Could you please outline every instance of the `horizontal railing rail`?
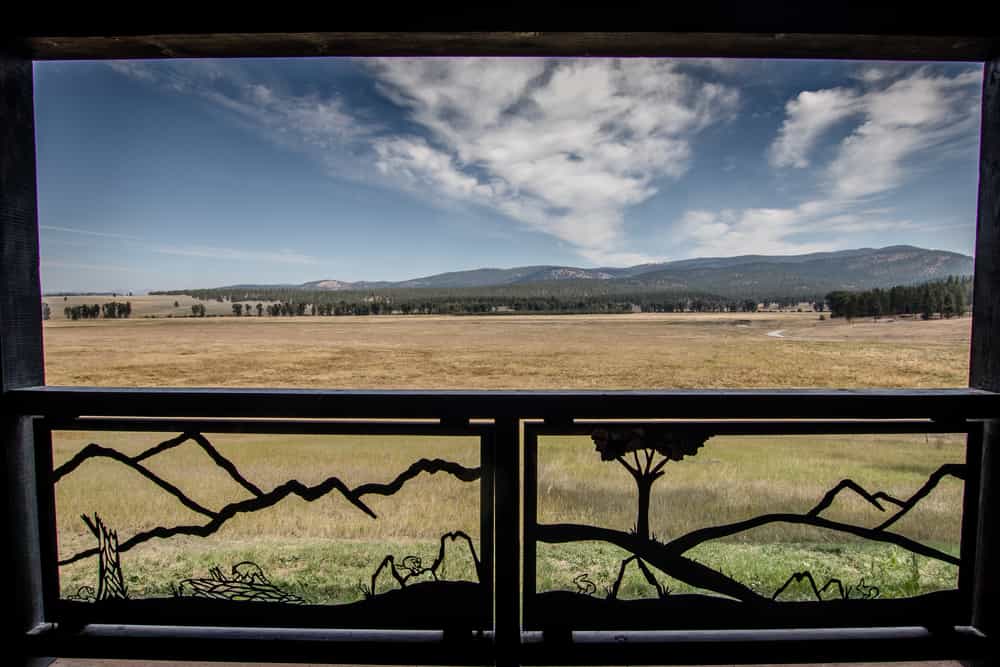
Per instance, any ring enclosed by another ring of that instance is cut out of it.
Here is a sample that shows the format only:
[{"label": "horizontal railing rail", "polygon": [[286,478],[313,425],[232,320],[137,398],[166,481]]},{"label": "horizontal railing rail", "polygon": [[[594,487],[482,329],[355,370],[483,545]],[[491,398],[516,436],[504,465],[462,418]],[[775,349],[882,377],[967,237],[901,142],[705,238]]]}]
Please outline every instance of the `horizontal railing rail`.
[{"label": "horizontal railing rail", "polygon": [[568,420],[578,418],[690,418],[763,419],[771,418],[868,419],[922,418],[939,420],[994,419],[1000,416],[1000,393],[971,389],[848,389],[601,391],[331,390],[265,389],[108,388],[43,386],[5,391],[0,408],[3,414],[54,416],[269,417],[282,418],[426,418],[459,419],[509,417],[524,419]]},{"label": "horizontal railing rail", "polygon": [[[563,642],[548,641],[541,632],[523,632],[517,656],[520,664],[536,665],[723,664],[756,664],[879,661],[974,660],[991,657],[989,640],[972,627],[957,627],[947,632],[920,627],[836,629],[614,633],[580,632]],[[491,636],[448,641],[441,632],[393,632],[316,630],[157,627],[126,625],[92,625],[75,632],[61,632],[45,624],[29,633],[27,647],[32,655],[55,655],[78,658],[158,659],[165,660],[272,662],[305,662],[355,664],[494,665],[497,652]]]}]

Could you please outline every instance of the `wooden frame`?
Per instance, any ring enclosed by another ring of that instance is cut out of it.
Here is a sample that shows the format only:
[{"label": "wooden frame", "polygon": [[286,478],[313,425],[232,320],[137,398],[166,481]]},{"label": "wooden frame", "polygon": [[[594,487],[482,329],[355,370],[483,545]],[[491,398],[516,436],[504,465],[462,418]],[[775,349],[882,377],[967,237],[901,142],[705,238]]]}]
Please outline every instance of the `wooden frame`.
[{"label": "wooden frame", "polygon": [[[98,657],[153,657],[430,663],[567,664],[662,663],[666,654],[674,663],[984,658],[1000,633],[998,577],[991,565],[1000,557],[1000,401],[1000,174],[1000,39],[995,32],[995,11],[907,7],[905,15],[890,7],[865,8],[852,14],[832,8],[813,16],[777,4],[739,8],[699,2],[699,8],[657,14],[640,10],[627,21],[609,18],[607,10],[574,10],[576,19],[605,30],[636,26],[666,26],[665,33],[425,32],[304,32],[295,24],[273,33],[273,24],[197,28],[197,20],[178,27],[164,21],[118,29],[92,22],[5,27],[0,40],[0,385],[0,441],[3,447],[5,573],[12,582],[15,620],[1,630],[10,657],[21,663],[52,653]],[[274,392],[72,389],[45,388],[43,372],[35,185],[32,59],[350,55],[571,55],[785,57],[985,61],[970,390],[931,392]],[[436,637],[326,632],[256,632],[94,627],[54,642],[44,620],[31,415],[246,416],[251,409],[264,416],[433,417],[455,420],[483,417],[496,419],[496,498],[515,515],[496,522],[496,627],[492,643],[444,644]],[[560,423],[578,417],[767,417],[984,419],[972,623],[945,636],[925,629],[655,634],[626,638],[587,632],[559,646],[519,629],[519,580],[520,418],[538,417]],[[416,9],[392,18],[376,17],[379,27],[474,27],[501,22],[487,13],[416,14]],[[543,14],[531,17],[536,26],[559,24]]]}]

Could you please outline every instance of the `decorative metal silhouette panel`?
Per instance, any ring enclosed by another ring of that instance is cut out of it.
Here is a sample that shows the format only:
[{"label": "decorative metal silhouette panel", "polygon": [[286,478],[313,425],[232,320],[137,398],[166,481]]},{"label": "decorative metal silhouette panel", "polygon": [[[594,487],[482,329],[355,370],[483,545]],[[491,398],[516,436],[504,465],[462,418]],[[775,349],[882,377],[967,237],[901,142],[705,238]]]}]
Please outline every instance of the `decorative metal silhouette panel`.
[{"label": "decorative metal silhouette panel", "polygon": [[383,423],[80,420],[39,431],[43,449],[51,444],[52,519],[56,529],[49,550],[59,577],[48,585],[60,621],[352,628],[484,630],[492,626],[492,434],[489,426],[449,426],[415,423]]},{"label": "decorative metal silhouette panel", "polygon": [[966,434],[891,432],[892,425],[781,423],[648,423],[527,425],[525,439],[525,493],[524,616],[526,628],[559,631],[578,629],[707,629],[907,625],[952,626],[966,622],[969,604],[958,584],[962,553],[963,499],[976,485],[966,485]]}]

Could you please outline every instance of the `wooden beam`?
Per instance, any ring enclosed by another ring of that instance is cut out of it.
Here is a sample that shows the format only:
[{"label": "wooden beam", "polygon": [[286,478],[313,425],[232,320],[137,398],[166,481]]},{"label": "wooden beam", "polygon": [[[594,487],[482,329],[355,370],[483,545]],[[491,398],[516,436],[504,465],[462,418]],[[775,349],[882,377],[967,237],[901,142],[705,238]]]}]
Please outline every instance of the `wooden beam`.
[{"label": "wooden beam", "polygon": [[4,286],[0,294],[0,386],[3,390],[45,383],[42,368],[41,308],[35,172],[32,63],[27,60],[4,58],[0,60],[0,168],[0,280]]},{"label": "wooden beam", "polygon": [[[994,390],[1000,389],[1000,57],[985,64],[982,109],[980,175],[974,285],[973,324],[970,366],[970,387]],[[983,437],[975,575],[973,594],[973,624],[996,643],[1000,633],[1000,609],[997,599],[1000,594],[1000,576],[997,572],[997,560],[1000,556],[1000,411],[985,426]]]},{"label": "wooden beam", "polygon": [[93,35],[42,34],[17,37],[13,46],[34,59],[90,59],[361,56],[505,56],[694,57],[937,60],[981,61],[997,50],[997,36],[974,34],[881,34],[877,32],[846,34],[827,32],[730,32],[696,30],[681,32],[315,32],[103,34]]},{"label": "wooden beam", "polygon": [[[0,387],[4,392],[13,388],[44,384],[43,372],[34,140],[32,62],[0,54],[0,231],[0,360]],[[41,621],[43,617],[34,456],[31,419],[3,412],[0,416],[0,445],[2,449],[0,476],[4,488],[2,509],[3,571],[11,588],[6,606],[14,614],[0,632],[4,646],[12,647],[11,658],[15,664],[26,664],[29,660],[19,652],[24,631]],[[8,400],[0,396],[0,405]]]},{"label": "wooden beam", "polygon": [[1000,59],[995,59],[984,66],[984,77],[982,103],[980,175],[975,260],[970,380],[970,387],[1000,392]]}]

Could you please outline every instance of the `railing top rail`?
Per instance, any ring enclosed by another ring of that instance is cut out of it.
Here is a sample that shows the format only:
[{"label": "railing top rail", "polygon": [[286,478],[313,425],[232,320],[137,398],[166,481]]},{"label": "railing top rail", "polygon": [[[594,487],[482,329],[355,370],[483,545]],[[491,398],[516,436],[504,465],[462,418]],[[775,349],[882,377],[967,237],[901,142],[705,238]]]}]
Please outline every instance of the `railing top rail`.
[{"label": "railing top rail", "polygon": [[422,418],[459,419],[506,417],[569,420],[576,418],[801,419],[932,419],[949,422],[978,419],[994,419],[1000,416],[1000,394],[974,389],[862,389],[599,391],[348,390],[66,387],[43,386],[7,391],[2,398],[0,413],[57,417],[98,416],[164,417],[355,418]]},{"label": "railing top rail", "polygon": [[286,435],[365,435],[380,436],[403,435],[420,435],[483,436],[490,432],[493,423],[473,422],[449,422],[433,419],[423,420],[347,420],[307,419],[253,419],[239,418],[209,419],[201,418],[97,417],[63,418],[55,417],[45,419],[45,425],[54,430],[79,431],[186,432],[265,435],[269,434]]}]

